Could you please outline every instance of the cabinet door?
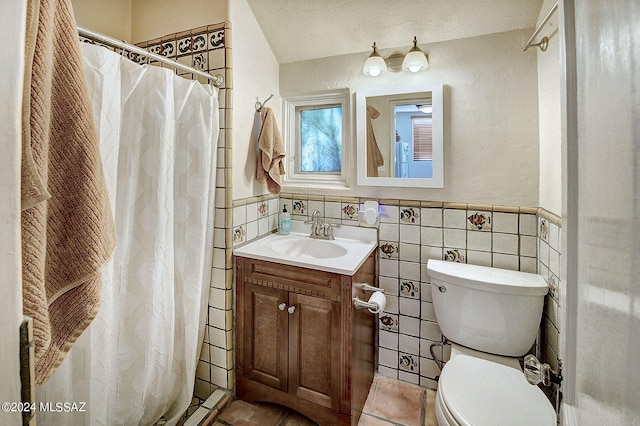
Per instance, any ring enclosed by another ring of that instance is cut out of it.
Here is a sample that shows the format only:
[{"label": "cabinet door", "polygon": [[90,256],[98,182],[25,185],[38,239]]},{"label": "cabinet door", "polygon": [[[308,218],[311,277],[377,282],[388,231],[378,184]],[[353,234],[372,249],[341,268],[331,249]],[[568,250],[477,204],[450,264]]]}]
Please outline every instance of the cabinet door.
[{"label": "cabinet door", "polygon": [[300,398],[335,410],[339,410],[340,396],[340,303],[309,296],[290,293],[289,298],[289,304],[296,309],[290,314],[289,330],[290,334],[290,376],[289,380],[290,392]]},{"label": "cabinet door", "polygon": [[245,373],[249,378],[282,391],[287,392],[288,356],[288,303],[288,292],[280,290],[246,283],[244,295],[244,331],[243,339],[245,347],[244,352],[244,359]]}]

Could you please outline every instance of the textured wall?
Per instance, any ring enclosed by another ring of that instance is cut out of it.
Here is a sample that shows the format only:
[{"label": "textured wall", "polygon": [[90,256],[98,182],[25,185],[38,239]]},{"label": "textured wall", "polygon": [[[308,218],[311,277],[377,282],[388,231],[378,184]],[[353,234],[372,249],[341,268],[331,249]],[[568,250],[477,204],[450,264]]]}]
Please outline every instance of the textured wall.
[{"label": "textured wall", "polygon": [[131,39],[134,43],[159,37],[169,33],[178,32],[188,29],[228,20],[228,6],[229,0],[182,0],[178,2],[174,0],[131,0]]},{"label": "textured wall", "polygon": [[[430,69],[417,74],[389,72],[377,78],[365,77],[361,71],[367,54],[348,55],[280,65],[280,92],[283,97],[316,91],[348,87],[353,92],[366,88],[382,85],[392,86],[429,81],[441,81],[446,86],[444,91],[445,177],[445,189],[426,189],[359,187],[354,186],[343,195],[370,196],[439,201],[457,201],[518,206],[538,206],[539,184],[538,103],[536,57],[521,51],[532,31],[514,31],[421,46],[429,55]],[[387,56],[395,51],[384,51],[380,54]],[[294,188],[295,192],[307,192],[302,188]],[[352,164],[352,177],[356,166]]]},{"label": "textured wall", "polygon": [[[532,48],[524,54],[537,55],[538,71],[539,122],[540,168],[540,207],[557,215],[561,215],[562,195],[562,184],[561,177],[562,167],[561,144],[561,88],[560,83],[561,73],[560,36],[558,29],[558,13],[556,12],[542,29],[534,42],[538,41],[544,36],[549,37],[549,45],[545,53],[536,48]],[[555,2],[552,0],[547,0],[542,7],[539,20],[540,23]]]},{"label": "textured wall", "polygon": [[132,0],[113,0],[109,1],[99,0],[72,0],[72,3],[77,24],[83,27],[118,39],[131,41],[131,16]]},{"label": "textured wall", "polygon": [[258,99],[261,103],[273,93],[274,97],[265,105],[273,109],[280,130],[282,130],[281,114],[282,110],[278,84],[279,66],[246,0],[232,0],[229,7],[230,19],[233,25],[233,79],[241,84],[234,85],[233,108],[233,149],[234,153],[233,170],[233,199],[239,199],[254,195],[268,194],[265,188],[255,181],[256,163],[255,136],[253,126],[256,115],[255,104]]}]

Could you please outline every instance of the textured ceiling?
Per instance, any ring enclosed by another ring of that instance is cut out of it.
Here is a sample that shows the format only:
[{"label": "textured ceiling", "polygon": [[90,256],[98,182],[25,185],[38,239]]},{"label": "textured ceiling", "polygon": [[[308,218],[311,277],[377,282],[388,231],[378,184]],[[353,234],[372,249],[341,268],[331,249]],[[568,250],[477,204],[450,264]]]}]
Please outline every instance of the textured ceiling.
[{"label": "textured ceiling", "polygon": [[380,49],[394,48],[409,49],[414,35],[418,37],[419,45],[423,44],[533,27],[536,23],[543,0],[322,0],[247,0],[279,63],[286,63],[324,57],[368,51],[375,40]]}]

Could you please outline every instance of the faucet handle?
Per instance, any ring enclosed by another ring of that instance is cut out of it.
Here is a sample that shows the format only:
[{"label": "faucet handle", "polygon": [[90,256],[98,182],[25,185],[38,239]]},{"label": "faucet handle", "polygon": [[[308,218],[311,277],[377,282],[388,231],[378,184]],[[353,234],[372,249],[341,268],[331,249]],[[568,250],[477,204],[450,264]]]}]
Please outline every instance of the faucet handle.
[{"label": "faucet handle", "polygon": [[327,239],[331,240],[335,239],[333,233],[333,229],[334,225],[330,223],[326,224],[322,224],[324,225],[324,236],[328,238]]}]

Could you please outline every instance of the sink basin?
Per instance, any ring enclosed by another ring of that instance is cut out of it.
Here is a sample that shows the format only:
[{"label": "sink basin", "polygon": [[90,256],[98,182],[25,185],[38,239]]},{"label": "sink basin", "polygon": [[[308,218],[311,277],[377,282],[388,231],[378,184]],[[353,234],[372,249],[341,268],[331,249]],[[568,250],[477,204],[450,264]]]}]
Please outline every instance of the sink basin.
[{"label": "sink basin", "polygon": [[323,259],[336,258],[341,257],[347,254],[347,250],[343,246],[331,241],[306,238],[308,239],[281,239],[276,241],[271,245],[271,249],[276,252],[284,255]]},{"label": "sink basin", "polygon": [[300,221],[292,220],[292,232],[288,235],[271,234],[252,241],[233,250],[234,255],[238,256],[325,271],[347,275],[353,275],[364,262],[377,246],[377,234],[376,229],[350,226],[343,226],[334,229],[335,240],[329,240],[313,239],[309,237],[309,226]]}]

